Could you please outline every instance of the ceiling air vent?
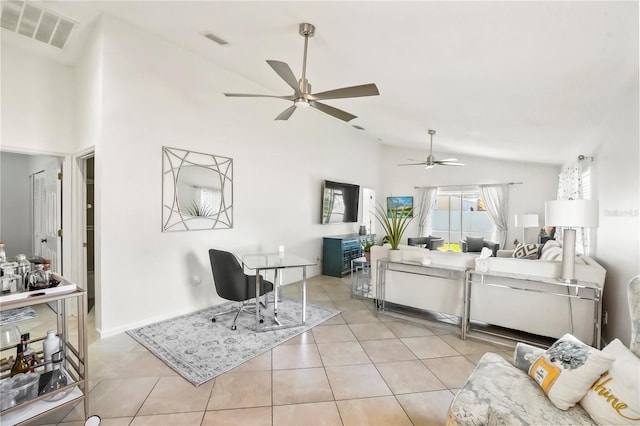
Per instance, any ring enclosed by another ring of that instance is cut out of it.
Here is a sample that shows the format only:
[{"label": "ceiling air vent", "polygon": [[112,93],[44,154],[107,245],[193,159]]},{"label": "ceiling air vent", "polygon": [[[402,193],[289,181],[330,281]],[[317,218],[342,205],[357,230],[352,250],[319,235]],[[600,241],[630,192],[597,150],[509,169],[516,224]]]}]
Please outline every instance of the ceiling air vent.
[{"label": "ceiling air vent", "polygon": [[9,0],[7,1],[2,1],[2,7],[0,21],[0,26],[5,29],[28,37],[61,49],[63,49],[68,41],[77,23],[26,1],[21,1]]}]

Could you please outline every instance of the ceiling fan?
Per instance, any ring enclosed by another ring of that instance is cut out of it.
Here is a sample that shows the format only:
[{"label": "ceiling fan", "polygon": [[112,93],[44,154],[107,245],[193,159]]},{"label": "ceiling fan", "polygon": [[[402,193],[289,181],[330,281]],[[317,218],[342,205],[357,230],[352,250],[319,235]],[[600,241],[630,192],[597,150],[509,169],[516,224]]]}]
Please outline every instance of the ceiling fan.
[{"label": "ceiling fan", "polygon": [[293,105],[286,109],[277,116],[274,120],[288,120],[296,108],[310,106],[341,120],[347,122],[357,117],[356,116],[334,107],[325,104],[317,101],[332,99],[358,97],[380,95],[375,83],[341,88],[313,94],[311,92],[311,86],[306,78],[306,64],[308,39],[315,35],[315,27],[309,23],[301,23],[299,29],[299,34],[305,37],[302,74],[302,78],[298,81],[288,65],[282,61],[270,60],[266,61],[277,74],[294,90],[294,95],[280,96],[257,94],[223,93],[229,97],[270,97],[292,101]]},{"label": "ceiling fan", "polygon": [[399,164],[399,166],[420,165],[424,165],[426,169],[432,168],[436,165],[459,166],[464,166],[464,163],[460,163],[457,159],[453,158],[446,159],[442,160],[435,160],[435,159],[432,153],[433,136],[436,132],[435,130],[429,129],[428,132],[430,136],[430,145],[429,154],[425,162],[424,161],[409,159],[409,161],[414,161],[414,163]]}]

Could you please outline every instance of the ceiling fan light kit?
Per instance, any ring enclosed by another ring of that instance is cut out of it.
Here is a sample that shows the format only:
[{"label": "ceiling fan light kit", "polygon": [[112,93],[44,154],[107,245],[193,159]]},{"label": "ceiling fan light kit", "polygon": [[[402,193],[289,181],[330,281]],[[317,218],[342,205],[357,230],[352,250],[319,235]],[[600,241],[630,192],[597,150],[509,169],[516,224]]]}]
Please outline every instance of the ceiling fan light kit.
[{"label": "ceiling fan light kit", "polygon": [[309,23],[302,23],[299,27],[299,34],[305,38],[303,59],[302,76],[298,81],[287,63],[270,59],[266,61],[277,74],[294,90],[294,94],[289,96],[282,96],[258,94],[224,93],[227,97],[270,97],[292,101],[293,105],[286,109],[277,116],[274,120],[288,120],[297,107],[311,107],[346,122],[357,117],[347,112],[317,101],[323,100],[380,95],[375,83],[341,88],[313,94],[311,92],[311,86],[306,77],[306,69],[308,38],[315,36],[315,26]]},{"label": "ceiling fan light kit", "polygon": [[429,153],[427,157],[426,161],[414,160],[410,159],[409,161],[414,161],[411,163],[406,163],[397,165],[400,166],[415,166],[413,165],[425,166],[426,170],[430,169],[437,165],[454,166],[464,166],[464,163],[460,163],[456,158],[450,158],[442,160],[436,160],[432,152],[433,142],[433,135],[437,132],[434,130],[429,128],[428,133],[430,136],[430,144]]}]

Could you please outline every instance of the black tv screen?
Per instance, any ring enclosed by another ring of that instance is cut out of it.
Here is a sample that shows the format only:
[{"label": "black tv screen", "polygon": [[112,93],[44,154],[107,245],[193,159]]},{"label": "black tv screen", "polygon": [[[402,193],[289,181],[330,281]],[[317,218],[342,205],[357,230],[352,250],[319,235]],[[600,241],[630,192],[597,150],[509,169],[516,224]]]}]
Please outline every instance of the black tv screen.
[{"label": "black tv screen", "polygon": [[322,187],[322,215],[321,224],[338,223],[350,223],[358,221],[359,186],[357,185],[324,180]]}]

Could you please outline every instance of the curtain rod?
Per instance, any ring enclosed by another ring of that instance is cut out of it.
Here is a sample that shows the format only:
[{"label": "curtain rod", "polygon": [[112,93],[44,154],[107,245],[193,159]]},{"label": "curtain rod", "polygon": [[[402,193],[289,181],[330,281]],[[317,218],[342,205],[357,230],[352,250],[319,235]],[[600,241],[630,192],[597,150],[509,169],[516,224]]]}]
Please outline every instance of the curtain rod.
[{"label": "curtain rod", "polygon": [[506,183],[481,184],[467,184],[447,185],[443,185],[421,186],[415,186],[414,189],[429,188],[436,188],[459,187],[485,187],[489,186],[508,185],[514,185],[523,184],[523,182],[508,182]]}]

